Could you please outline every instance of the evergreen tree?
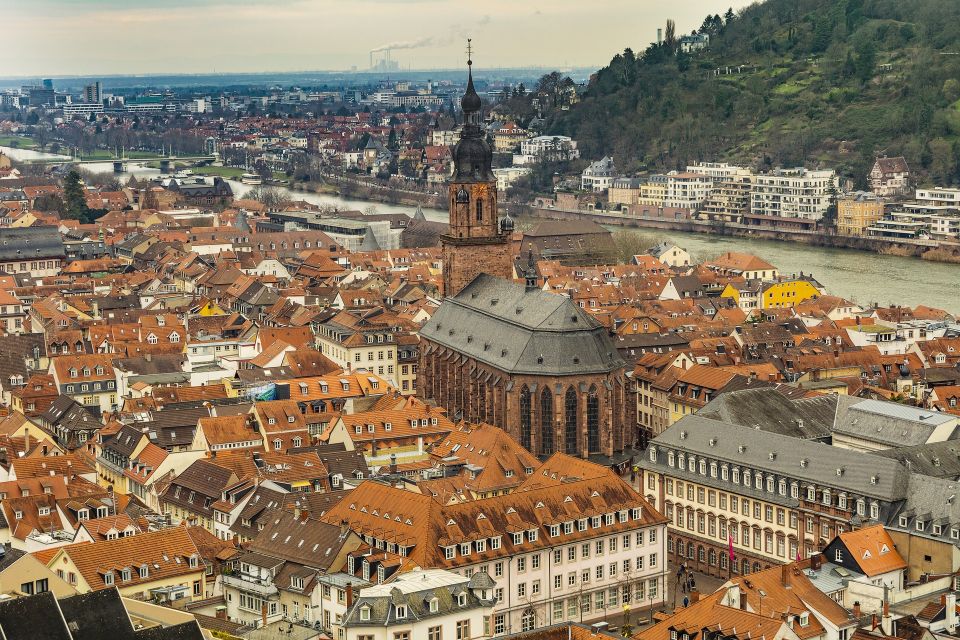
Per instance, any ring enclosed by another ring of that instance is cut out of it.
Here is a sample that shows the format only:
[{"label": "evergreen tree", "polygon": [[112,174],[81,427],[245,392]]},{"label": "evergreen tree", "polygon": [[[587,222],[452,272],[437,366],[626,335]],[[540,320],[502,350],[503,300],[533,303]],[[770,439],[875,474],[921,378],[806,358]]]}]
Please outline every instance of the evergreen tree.
[{"label": "evergreen tree", "polygon": [[89,221],[90,211],[87,205],[85,194],[85,189],[80,174],[74,169],[67,174],[64,180],[64,202],[67,215],[79,219],[81,223],[85,223]]}]

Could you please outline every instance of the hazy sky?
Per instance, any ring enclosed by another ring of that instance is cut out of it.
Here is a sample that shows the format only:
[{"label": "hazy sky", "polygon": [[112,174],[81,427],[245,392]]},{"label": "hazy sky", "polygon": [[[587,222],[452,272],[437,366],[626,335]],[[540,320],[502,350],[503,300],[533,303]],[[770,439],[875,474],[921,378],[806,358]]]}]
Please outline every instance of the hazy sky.
[{"label": "hazy sky", "polygon": [[393,59],[416,68],[454,67],[463,63],[466,36],[474,38],[477,66],[601,66],[617,51],[629,46],[639,50],[656,38],[656,28],[672,17],[682,33],[698,27],[707,13],[723,13],[731,5],[736,9],[751,3],[746,0],[373,0],[11,0],[4,13],[5,55],[3,75],[42,76],[173,72],[196,73],[242,71],[330,70],[368,67],[369,50],[396,42],[409,47],[394,50]]}]

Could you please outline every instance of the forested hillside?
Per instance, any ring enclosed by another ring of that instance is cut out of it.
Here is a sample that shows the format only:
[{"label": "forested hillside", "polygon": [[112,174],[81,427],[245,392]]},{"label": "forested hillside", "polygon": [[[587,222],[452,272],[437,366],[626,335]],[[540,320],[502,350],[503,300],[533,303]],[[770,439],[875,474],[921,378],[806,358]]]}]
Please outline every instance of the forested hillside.
[{"label": "forested hillside", "polygon": [[547,130],[575,137],[587,158],[613,154],[621,170],[630,171],[675,169],[697,160],[736,161],[762,169],[778,166],[834,167],[861,185],[876,154],[904,155],[921,180],[943,184],[960,184],[960,0],[768,0],[739,12],[708,17],[698,31],[711,36],[709,49],[689,54],[679,51],[680,36],[667,28],[664,42],[637,53],[626,49],[595,75],[581,101],[566,111],[554,111]]}]

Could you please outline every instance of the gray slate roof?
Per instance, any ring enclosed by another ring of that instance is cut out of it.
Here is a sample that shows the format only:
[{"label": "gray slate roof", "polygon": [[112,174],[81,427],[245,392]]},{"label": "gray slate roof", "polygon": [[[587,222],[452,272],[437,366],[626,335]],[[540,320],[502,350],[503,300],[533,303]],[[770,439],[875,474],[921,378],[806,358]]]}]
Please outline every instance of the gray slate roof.
[{"label": "gray slate roof", "polygon": [[909,473],[899,462],[879,455],[853,451],[809,440],[799,440],[793,437],[710,419],[697,415],[691,415],[683,418],[654,439],[651,444],[657,448],[658,465],[666,465],[666,448],[691,453],[707,458],[772,473],[788,478],[820,485],[827,485],[891,502],[901,500],[906,496]]},{"label": "gray slate roof", "polygon": [[14,228],[0,228],[0,261],[21,260],[31,260],[55,258],[64,258],[66,254],[61,236],[57,228],[53,226],[38,226],[34,227]]},{"label": "gray slate roof", "polygon": [[527,289],[524,285],[481,273],[456,296],[446,298],[432,317],[420,331],[421,337],[506,372],[539,375],[578,375],[590,373],[606,373],[622,368],[624,363],[606,329],[566,297],[536,289]]},{"label": "gray slate roof", "polygon": [[791,400],[773,387],[759,387],[720,394],[696,413],[700,416],[760,429],[767,431],[804,439],[829,439],[837,405],[837,396],[832,394],[799,400]]},{"label": "gray slate roof", "polygon": [[[351,627],[381,626],[398,623],[397,606],[406,607],[406,615],[402,620],[407,623],[446,616],[458,612],[464,612],[491,604],[477,597],[474,589],[491,588],[486,585],[464,579],[455,581],[445,571],[429,570],[421,573],[406,574],[391,585],[380,585],[362,590],[360,596],[345,616],[344,626]],[[360,620],[360,611],[365,608],[369,609],[369,620]],[[464,605],[458,604],[458,597],[461,593],[467,598]],[[435,598],[437,602],[436,611],[430,611],[430,603]]]},{"label": "gray slate roof", "polygon": [[912,472],[934,477],[949,479],[960,479],[960,441],[954,440],[930,443],[913,446],[887,449],[875,452],[879,455],[898,460],[906,465]]},{"label": "gray slate roof", "polygon": [[836,434],[862,439],[894,447],[919,445],[927,442],[937,427],[957,420],[956,416],[907,406],[896,403],[874,400],[865,400],[846,397],[838,398],[838,408],[833,430]]}]

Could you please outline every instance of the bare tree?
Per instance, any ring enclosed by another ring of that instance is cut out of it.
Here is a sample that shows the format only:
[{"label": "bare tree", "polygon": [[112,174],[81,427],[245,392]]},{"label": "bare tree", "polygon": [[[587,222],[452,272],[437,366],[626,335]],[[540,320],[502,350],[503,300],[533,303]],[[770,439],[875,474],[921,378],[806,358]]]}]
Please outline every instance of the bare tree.
[{"label": "bare tree", "polygon": [[664,44],[669,48],[671,52],[676,51],[677,46],[676,27],[674,20],[667,19],[664,35]]}]

